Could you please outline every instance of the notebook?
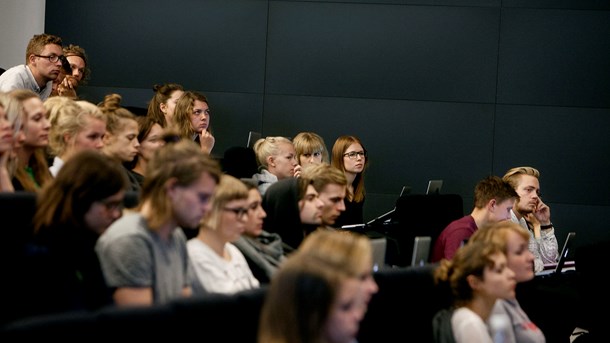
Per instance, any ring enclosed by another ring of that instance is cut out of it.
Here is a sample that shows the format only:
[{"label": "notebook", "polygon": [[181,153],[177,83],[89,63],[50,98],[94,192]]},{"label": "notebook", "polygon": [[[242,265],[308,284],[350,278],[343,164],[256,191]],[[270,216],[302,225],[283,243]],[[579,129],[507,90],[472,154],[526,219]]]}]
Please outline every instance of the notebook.
[{"label": "notebook", "polygon": [[426,192],[426,194],[439,194],[443,184],[443,180],[429,180]]},{"label": "notebook", "polygon": [[246,147],[251,148],[253,148],[254,145],[258,139],[262,138],[261,132],[249,131],[247,144]]},{"label": "notebook", "polygon": [[414,240],[413,253],[412,252],[411,266],[422,266],[428,263],[431,243],[431,236],[416,236]]},{"label": "notebook", "polygon": [[574,269],[574,263],[570,261],[572,263],[568,263],[567,259],[572,247],[575,235],[575,232],[569,232],[566,238],[557,263],[553,264],[546,264],[545,269],[541,271],[536,273],[536,276],[542,276],[546,275],[559,274],[566,270]]}]

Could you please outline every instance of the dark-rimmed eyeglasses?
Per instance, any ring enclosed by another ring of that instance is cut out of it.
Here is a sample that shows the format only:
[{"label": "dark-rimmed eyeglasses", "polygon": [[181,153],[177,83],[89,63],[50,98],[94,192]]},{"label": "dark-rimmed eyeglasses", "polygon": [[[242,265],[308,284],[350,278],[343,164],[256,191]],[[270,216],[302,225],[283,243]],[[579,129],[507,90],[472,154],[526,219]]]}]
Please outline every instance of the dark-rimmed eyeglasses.
[{"label": "dark-rimmed eyeglasses", "polygon": [[367,156],[366,152],[365,151],[361,151],[355,152],[357,151],[351,151],[353,152],[344,153],[343,156],[353,160],[357,158],[357,156],[360,156],[362,158],[366,158]]},{"label": "dark-rimmed eyeglasses", "polygon": [[34,56],[48,59],[51,63],[55,63],[64,58],[64,56],[54,55],[56,54],[46,55],[40,55],[34,54]]},{"label": "dark-rimmed eyeglasses", "polygon": [[123,200],[102,200],[97,202],[105,206],[105,208],[109,211],[118,210],[122,210],[124,206]]},{"label": "dark-rimmed eyeglasses", "polygon": [[238,219],[242,219],[248,215],[248,208],[238,207],[240,208],[229,208],[227,207],[222,209],[225,211],[227,211],[235,213]]}]

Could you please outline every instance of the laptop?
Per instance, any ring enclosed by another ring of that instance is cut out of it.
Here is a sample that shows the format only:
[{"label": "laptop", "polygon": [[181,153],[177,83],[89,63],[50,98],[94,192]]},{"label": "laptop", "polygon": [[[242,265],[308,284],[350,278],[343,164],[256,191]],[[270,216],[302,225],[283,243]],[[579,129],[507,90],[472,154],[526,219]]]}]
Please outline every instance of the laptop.
[{"label": "laptop", "polygon": [[572,247],[575,236],[575,232],[569,232],[566,238],[557,263],[545,264],[545,269],[535,274],[537,276],[542,276],[555,274],[559,274],[567,270],[574,270],[575,266],[573,261],[567,261],[570,252]]},{"label": "laptop", "polygon": [[379,238],[370,238],[372,249],[373,264],[374,272],[381,268],[385,266],[385,260],[387,245],[387,240],[384,236]]},{"label": "laptop", "polygon": [[[387,212],[373,219],[366,223],[367,227],[376,223],[389,221],[391,220],[391,216],[395,213],[396,209],[396,207],[394,207],[394,208]],[[399,196],[399,198],[409,193],[411,189],[411,187],[405,185],[404,187],[403,185]]]},{"label": "laptop", "polygon": [[422,266],[428,263],[431,243],[431,236],[416,236],[414,240],[413,252],[412,253],[411,266]]},{"label": "laptop", "polygon": [[429,180],[426,192],[427,195],[434,194],[439,194],[443,184],[443,180]]},{"label": "laptop", "polygon": [[250,148],[254,148],[253,147],[257,140],[258,140],[263,137],[262,136],[260,132],[250,131],[249,131],[247,143],[246,147]]}]

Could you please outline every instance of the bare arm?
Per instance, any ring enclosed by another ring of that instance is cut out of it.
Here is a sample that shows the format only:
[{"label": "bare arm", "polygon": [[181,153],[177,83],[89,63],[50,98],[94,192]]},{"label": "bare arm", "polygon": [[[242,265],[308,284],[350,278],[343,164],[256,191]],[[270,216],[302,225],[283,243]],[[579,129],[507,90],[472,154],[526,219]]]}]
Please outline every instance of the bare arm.
[{"label": "bare arm", "polygon": [[117,288],[113,295],[114,300],[117,306],[132,306],[134,305],[149,306],[153,304],[153,292],[151,287],[144,287],[140,288],[130,287],[121,287]]}]

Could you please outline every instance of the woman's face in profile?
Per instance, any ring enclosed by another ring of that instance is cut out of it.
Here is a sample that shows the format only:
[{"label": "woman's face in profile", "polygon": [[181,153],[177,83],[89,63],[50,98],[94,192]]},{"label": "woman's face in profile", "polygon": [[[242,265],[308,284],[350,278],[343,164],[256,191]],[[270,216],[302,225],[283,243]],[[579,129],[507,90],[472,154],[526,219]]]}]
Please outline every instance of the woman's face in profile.
[{"label": "woman's face in profile", "polygon": [[366,312],[366,305],[364,301],[364,295],[361,281],[357,278],[348,278],[343,281],[334,303],[331,308],[327,323],[325,327],[324,334],[327,342],[334,343],[349,343],[354,342],[359,330],[360,323]]}]

